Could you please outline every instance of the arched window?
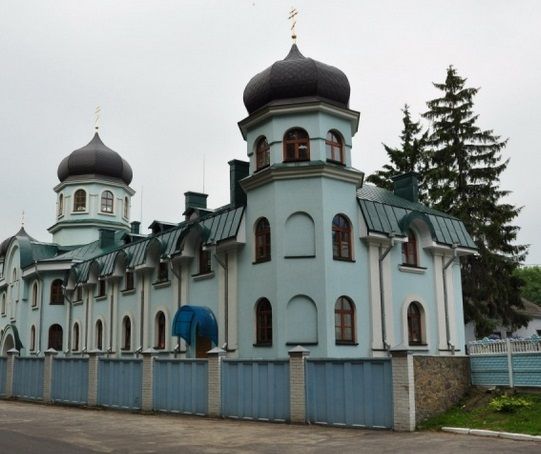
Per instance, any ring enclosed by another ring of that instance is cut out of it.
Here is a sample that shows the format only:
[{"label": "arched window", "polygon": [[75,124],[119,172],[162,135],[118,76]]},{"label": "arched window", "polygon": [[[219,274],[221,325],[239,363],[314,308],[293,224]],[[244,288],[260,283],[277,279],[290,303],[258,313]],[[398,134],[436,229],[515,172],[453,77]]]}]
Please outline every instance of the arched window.
[{"label": "arched window", "polygon": [[1,298],[0,313],[0,314],[5,315],[6,311],[6,295],[7,294],[3,293]]},{"label": "arched window", "polygon": [[37,307],[38,303],[38,286],[37,282],[34,282],[32,286],[31,307]]},{"label": "arched window", "polygon": [[59,195],[58,202],[58,217],[62,216],[63,215],[64,205],[64,197],[62,193]]},{"label": "arched window", "polygon": [[270,147],[265,137],[262,137],[258,142],[256,148],[256,171],[266,167],[270,166]]},{"label": "arched window", "polygon": [[36,347],[36,330],[34,325],[32,325],[30,333],[30,351],[35,351]]},{"label": "arched window", "polygon": [[125,316],[122,323],[122,350],[128,351],[131,350],[131,321],[129,317]]},{"label": "arched window", "polygon": [[124,218],[128,219],[129,217],[129,201],[128,197],[125,197],[124,200],[123,212]]},{"label": "arched window", "polygon": [[423,338],[422,313],[423,312],[418,302],[412,302],[409,306],[407,311],[408,331],[408,339],[410,345],[424,345]]},{"label": "arched window", "polygon": [[63,283],[62,279],[57,279],[52,282],[51,287],[50,304],[53,305],[60,305],[64,304],[64,296],[62,287]]},{"label": "arched window", "polygon": [[80,347],[79,343],[80,335],[79,324],[76,322],[73,327],[73,351],[79,351]]},{"label": "arched window", "polygon": [[103,324],[101,320],[96,321],[96,340],[95,344],[97,349],[99,350],[103,350]]},{"label": "arched window", "polygon": [[62,351],[63,345],[63,332],[62,327],[58,324],[54,324],[49,328],[48,343],[48,348],[52,348],[58,351]]},{"label": "arched window", "polygon": [[408,242],[402,244],[402,256],[404,265],[414,266],[418,266],[417,244],[416,235],[412,230],[408,230]]},{"label": "arched window", "polygon": [[256,308],[256,343],[259,345],[272,345],[272,308],[270,302],[265,298],[263,298],[258,301]]},{"label": "arched window", "polygon": [[156,344],[155,349],[165,349],[165,330],[166,326],[164,313],[160,311],[156,315],[155,322]]},{"label": "arched window", "polygon": [[300,128],[295,128],[286,132],[284,136],[284,162],[302,161],[306,161],[310,160],[310,152],[309,137],[306,131]]},{"label": "arched window", "polygon": [[113,207],[114,197],[112,192],[107,190],[102,193],[101,200],[101,211],[105,213],[113,213]]},{"label": "arched window", "polygon": [[333,131],[329,131],[327,134],[325,143],[326,147],[326,154],[327,160],[344,164],[343,143],[341,137],[337,133]]},{"label": "arched window", "polygon": [[266,218],[262,218],[257,221],[255,229],[255,261],[260,262],[269,261],[271,258],[271,231],[269,222]]},{"label": "arched window", "polygon": [[346,297],[342,296],[336,301],[335,308],[335,335],[337,344],[350,344],[355,342],[355,308],[353,302]]},{"label": "arched window", "polygon": [[73,211],[78,212],[82,212],[86,211],[86,193],[84,190],[80,189],[75,192],[74,197],[73,207]]},{"label": "arched window", "polygon": [[332,227],[333,257],[334,259],[343,260],[352,260],[351,235],[351,226],[349,221],[344,215],[337,215],[333,218]]}]

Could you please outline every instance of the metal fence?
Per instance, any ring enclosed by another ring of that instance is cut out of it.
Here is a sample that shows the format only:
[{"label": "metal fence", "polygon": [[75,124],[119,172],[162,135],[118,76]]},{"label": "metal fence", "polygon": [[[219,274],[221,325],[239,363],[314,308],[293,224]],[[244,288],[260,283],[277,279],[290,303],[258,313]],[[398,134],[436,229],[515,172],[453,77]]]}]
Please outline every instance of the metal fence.
[{"label": "metal fence", "polygon": [[387,428],[391,428],[393,424],[392,382],[391,363],[388,359],[377,360],[373,359],[357,360],[314,360],[308,359],[306,366],[307,408],[307,417],[310,422],[341,426]]},{"label": "metal fence", "polygon": [[88,358],[55,358],[53,362],[53,372],[51,394],[52,400],[57,402],[77,404],[86,404],[88,400]]},{"label": "metal fence", "polygon": [[142,360],[138,359],[100,359],[98,369],[98,405],[115,408],[136,410],[141,408],[142,392]]},{"label": "metal fence", "polygon": [[44,358],[15,358],[13,388],[13,396],[19,398],[37,400],[43,398],[43,380]]},{"label": "metal fence", "polygon": [[285,421],[289,419],[289,362],[285,360],[224,360],[222,366],[222,415],[227,417],[277,421]]},{"label": "metal fence", "polygon": [[6,380],[7,368],[7,359],[2,357],[0,357],[0,395],[4,395],[5,393]]},{"label": "metal fence", "polygon": [[154,363],[153,378],[153,408],[158,411],[204,415],[208,413],[208,364],[206,360],[173,359],[156,359]]},{"label": "metal fence", "polygon": [[510,339],[493,341],[486,339],[469,343],[468,348],[470,356],[471,375],[472,385],[489,386],[530,387],[541,387],[541,338],[532,338],[534,339],[518,340]]}]

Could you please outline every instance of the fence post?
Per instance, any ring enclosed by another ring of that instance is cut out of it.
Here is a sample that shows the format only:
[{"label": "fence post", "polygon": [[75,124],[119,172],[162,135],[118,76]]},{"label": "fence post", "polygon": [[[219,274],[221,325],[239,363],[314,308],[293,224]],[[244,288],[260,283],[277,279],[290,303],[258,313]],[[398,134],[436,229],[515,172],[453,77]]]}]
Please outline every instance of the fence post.
[{"label": "fence post", "polygon": [[511,342],[509,338],[506,338],[507,360],[508,368],[509,380],[509,384],[510,388],[514,388],[513,369],[512,350],[512,346]]},{"label": "fence post", "polygon": [[99,350],[88,351],[88,400],[88,406],[96,406],[97,402],[98,392],[99,356],[102,352]]},{"label": "fence post", "polygon": [[223,349],[216,347],[207,352],[208,358],[208,413],[210,417],[217,417],[221,416],[221,366],[222,360],[226,353]]},{"label": "fence post", "polygon": [[143,412],[151,412],[153,409],[153,373],[154,357],[152,356],[155,352],[154,348],[149,348],[142,352],[143,359],[142,382],[142,408],[141,408]]},{"label": "fence post", "polygon": [[305,359],[307,356],[308,358],[310,351],[299,345],[288,351],[289,357],[289,372],[290,394],[290,423],[306,423],[306,387],[305,364]]},{"label": "fence post", "polygon": [[399,348],[391,351],[391,355],[393,398],[393,412],[394,416],[393,429],[396,431],[414,431],[416,424],[415,392],[413,356],[407,349]]},{"label": "fence post", "polygon": [[52,382],[53,364],[54,358],[58,353],[55,349],[51,348],[44,352],[45,356],[44,362],[43,377],[43,402],[47,403],[51,402],[52,392]]},{"label": "fence post", "polygon": [[5,393],[7,398],[13,397],[14,372],[15,366],[16,358],[19,354],[19,350],[13,348],[7,351],[8,355],[7,365],[6,378]]}]

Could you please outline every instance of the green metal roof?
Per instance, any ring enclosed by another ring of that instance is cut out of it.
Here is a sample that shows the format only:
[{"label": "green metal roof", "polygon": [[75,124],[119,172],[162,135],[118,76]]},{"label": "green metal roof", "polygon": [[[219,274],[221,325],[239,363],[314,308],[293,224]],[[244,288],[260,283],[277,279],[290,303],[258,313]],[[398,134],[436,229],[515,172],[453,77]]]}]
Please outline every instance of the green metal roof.
[{"label": "green metal roof", "polygon": [[393,233],[404,236],[411,221],[416,218],[422,218],[427,224],[435,242],[450,246],[454,244],[470,249],[476,249],[476,246],[461,220],[417,202],[412,202],[398,196],[387,190],[370,185],[365,185],[356,192],[363,217],[367,225],[369,232],[387,234]]},{"label": "green metal roof", "polygon": [[[164,258],[179,253],[180,239],[193,228],[202,229],[202,234],[205,244],[218,243],[236,236],[243,216],[244,207],[233,207],[229,206],[195,220],[182,222],[175,227],[162,233],[150,236],[126,245],[119,245],[116,236],[115,241],[116,245],[113,250],[105,251],[100,248],[98,241],[68,252],[55,258],[57,261],[60,257],[84,260],[74,266],[77,282],[85,282],[89,276],[90,268],[92,263],[97,263],[100,276],[108,276],[113,273],[115,261],[119,254],[126,254],[128,268],[134,268],[145,263],[147,249],[151,242],[158,242],[160,247],[160,255]],[[118,232],[120,239],[125,232]]]}]

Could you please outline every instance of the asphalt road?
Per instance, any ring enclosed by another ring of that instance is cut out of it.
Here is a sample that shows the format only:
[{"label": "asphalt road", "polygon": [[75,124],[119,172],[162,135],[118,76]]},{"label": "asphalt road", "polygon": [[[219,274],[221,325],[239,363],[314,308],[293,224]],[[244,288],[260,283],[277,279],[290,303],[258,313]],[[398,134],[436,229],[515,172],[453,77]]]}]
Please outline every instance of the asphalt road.
[{"label": "asphalt road", "polygon": [[426,432],[407,433],[297,425],[292,425],[168,415],[143,415],[125,412],[52,406],[12,401],[0,401],[0,454],[37,453],[41,454],[90,453],[242,453],[254,452],[275,453],[439,453],[528,453],[541,452],[541,443]]}]

